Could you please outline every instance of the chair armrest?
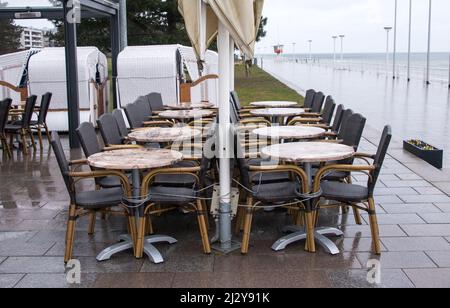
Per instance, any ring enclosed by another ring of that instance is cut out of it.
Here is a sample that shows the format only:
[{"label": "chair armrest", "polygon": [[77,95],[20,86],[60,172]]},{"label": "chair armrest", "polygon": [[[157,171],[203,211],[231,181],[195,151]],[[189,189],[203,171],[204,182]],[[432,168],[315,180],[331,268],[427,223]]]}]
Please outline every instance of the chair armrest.
[{"label": "chair armrest", "polygon": [[324,139],[326,140],[320,140],[320,142],[329,143],[335,143],[340,144],[344,141],[342,140],[337,140],[339,139],[333,140],[328,140]]},{"label": "chair armrest", "polygon": [[173,125],[175,124],[167,120],[163,120],[159,121],[147,121],[143,123],[144,126],[153,127],[162,126],[166,125],[171,127],[175,126]]},{"label": "chair armrest", "polygon": [[355,154],[355,157],[358,158],[362,158],[375,159],[376,155],[364,153],[362,153],[359,152]]},{"label": "chair armrest", "polygon": [[97,170],[97,171],[75,172],[69,172],[69,176],[76,179],[78,179],[74,181],[74,185],[78,182],[83,179],[92,179],[105,177],[109,176],[113,176],[119,178],[123,187],[124,190],[128,197],[131,197],[132,193],[131,192],[131,186],[130,186],[128,177],[123,173],[119,171],[105,170]]},{"label": "chair armrest", "polygon": [[268,126],[272,126],[272,123],[262,118],[260,119],[256,119],[242,120],[238,123],[245,125],[246,124],[266,124]]},{"label": "chair armrest", "polygon": [[194,176],[199,184],[200,180],[200,178],[199,178],[198,174],[201,170],[200,166],[197,167],[165,168],[156,169],[150,172],[143,178],[141,188],[141,195],[144,196],[148,194],[149,186],[156,176],[163,174],[176,175],[188,174]]},{"label": "chair armrest", "polygon": [[249,166],[249,171],[253,172],[262,173],[286,172],[290,172],[295,174],[301,178],[302,182],[302,187],[303,193],[305,193],[309,192],[309,180],[308,176],[304,170],[299,167],[295,165],[273,165],[271,166]]},{"label": "chair armrest", "polygon": [[318,117],[310,118],[306,118],[306,117],[304,118],[296,118],[289,122],[288,125],[292,126],[298,124],[298,123],[302,124],[307,123],[317,123],[317,124],[321,122],[322,120],[322,118]]},{"label": "chair armrest", "polygon": [[128,145],[109,145],[109,146],[104,148],[103,151],[123,150],[126,149],[139,149],[143,148],[143,147],[139,145],[134,145],[130,144]]},{"label": "chair armrest", "polygon": [[88,163],[87,159],[81,159],[77,160],[74,160],[69,162],[69,166],[83,165],[87,165]]},{"label": "chair armrest", "polygon": [[371,165],[370,166],[352,165],[344,165],[335,164],[331,165],[327,165],[318,170],[315,177],[314,186],[314,192],[318,192],[320,189],[320,183],[322,178],[327,174],[334,171],[353,172],[370,172],[375,170],[375,166]]}]

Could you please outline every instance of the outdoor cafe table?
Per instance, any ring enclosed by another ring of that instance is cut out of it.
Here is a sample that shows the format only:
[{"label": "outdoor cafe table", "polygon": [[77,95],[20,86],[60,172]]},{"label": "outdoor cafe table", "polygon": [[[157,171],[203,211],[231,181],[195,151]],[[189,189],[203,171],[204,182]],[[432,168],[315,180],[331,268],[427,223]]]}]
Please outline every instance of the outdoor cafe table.
[{"label": "outdoor cafe table", "polygon": [[298,103],[297,102],[285,101],[260,101],[256,102],[253,102],[249,104],[254,107],[271,108],[280,108],[293,107],[298,106]]},{"label": "outdoor cafe table", "polygon": [[180,141],[190,140],[196,137],[201,136],[202,132],[201,130],[188,127],[180,127],[166,128],[150,127],[148,128],[143,128],[137,129],[132,132],[128,135],[129,139],[141,143],[170,143]]},{"label": "outdoor cafe table", "polygon": [[171,119],[178,120],[183,122],[189,120],[196,119],[200,119],[204,117],[210,117],[214,115],[213,111],[194,109],[192,110],[170,110],[159,113],[159,117],[165,119]]},{"label": "outdoor cafe table", "polygon": [[215,109],[216,107],[214,104],[206,102],[192,102],[190,103],[182,103],[179,105],[169,106],[165,106],[166,109],[171,110],[183,110],[202,109]]},{"label": "outdoor cafe table", "polygon": [[260,128],[253,130],[253,134],[262,137],[270,139],[284,139],[282,140],[291,139],[299,140],[304,139],[312,139],[321,137],[325,134],[326,130],[321,128],[309,126],[276,126],[272,127],[266,127]]},{"label": "outdoor cafe table", "polygon": [[305,113],[305,109],[301,108],[268,108],[266,109],[259,109],[251,110],[250,113],[255,116],[263,117],[267,118],[271,118],[273,124],[280,124],[280,121],[282,118],[298,116],[304,113]]},{"label": "outdoor cafe table", "polygon": [[[285,162],[297,164],[303,164],[306,173],[308,177],[309,187],[312,187],[313,178],[312,171],[312,163],[324,163],[334,161],[338,161],[355,156],[354,148],[341,144],[322,142],[297,142],[295,143],[289,143],[279,144],[263,148],[261,151],[262,155]],[[315,229],[315,240],[320,245],[330,254],[335,255],[339,253],[338,247],[324,235],[342,236],[344,234],[339,229],[324,227]],[[295,242],[306,239],[306,231],[296,226],[290,226],[283,229],[288,232],[294,232],[279,239],[273,244],[272,249],[276,251],[284,250],[289,245]],[[310,200],[306,202],[312,202]]]},{"label": "outdoor cafe table", "polygon": [[[137,207],[129,213],[136,216],[137,225],[139,225],[140,220],[144,218],[144,212],[147,198],[140,195],[141,189],[140,171],[168,167],[182,160],[183,156],[180,152],[164,149],[131,149],[110,151],[98,153],[93,155],[88,158],[88,164],[92,167],[100,169],[127,171],[132,171],[133,205]],[[144,243],[144,252],[149,258],[153,262],[157,264],[164,262],[163,257],[153,244],[155,243],[166,242],[172,245],[178,241],[172,237],[161,235],[154,235],[145,238]],[[109,260],[113,255],[133,248],[136,244],[130,235],[122,235],[119,239],[123,241],[103,250],[97,257],[97,261],[102,261]]]}]

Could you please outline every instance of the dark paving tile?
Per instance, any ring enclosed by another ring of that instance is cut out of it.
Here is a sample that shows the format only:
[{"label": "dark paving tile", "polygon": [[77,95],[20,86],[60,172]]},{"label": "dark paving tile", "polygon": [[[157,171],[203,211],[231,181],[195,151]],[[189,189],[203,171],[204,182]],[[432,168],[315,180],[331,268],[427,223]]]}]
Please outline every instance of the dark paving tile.
[{"label": "dark paving tile", "polygon": [[[336,243],[340,251],[347,252],[353,252],[351,253],[360,252],[371,252],[372,250],[372,242],[371,238],[361,238],[355,237],[357,238],[346,238],[337,240]],[[386,251],[386,249],[382,243],[382,251]]]},{"label": "dark paving tile", "polygon": [[52,242],[48,243],[42,243],[36,244],[28,243],[23,241],[11,240],[6,241],[2,241],[0,247],[0,256],[43,256],[51,247],[56,244]]},{"label": "dark paving tile", "polygon": [[305,253],[304,254],[290,255],[286,255],[285,261],[285,265],[288,271],[304,270],[319,269],[358,269],[362,268],[362,267],[355,254],[346,253],[342,253],[336,256],[332,256],[323,252],[319,252],[315,254]]},{"label": "dark paving tile", "polygon": [[33,237],[38,232],[34,231],[28,231],[30,232],[25,231],[23,232],[0,232],[0,242],[7,241],[11,240],[26,241]]},{"label": "dark paving tile", "polygon": [[381,205],[384,210],[389,214],[403,214],[424,213],[442,213],[440,209],[433,204],[431,203],[427,203],[425,204],[387,204]]},{"label": "dark paving tile", "polygon": [[11,257],[6,260],[0,265],[0,273],[64,273],[65,269],[63,258],[47,257]]},{"label": "dark paving tile", "polygon": [[194,273],[177,273],[174,278],[173,287],[178,288],[326,288],[331,286],[325,271],[306,271],[284,272],[269,271],[267,272],[234,272]]},{"label": "dark paving tile", "polygon": [[367,278],[368,272],[367,270],[359,270],[337,271],[329,271],[328,275],[333,287],[338,288],[413,288],[414,286],[402,270],[389,269],[381,270],[381,284],[378,285],[369,283]]},{"label": "dark paving tile", "polygon": [[398,197],[399,196],[393,195],[388,195],[386,196],[377,196],[375,199],[376,203],[383,204],[396,204],[403,203],[403,200]]},{"label": "dark paving tile", "polygon": [[411,170],[425,179],[432,182],[444,182],[448,181],[450,172],[447,170],[439,170],[434,168],[430,168],[430,167],[427,163],[419,161],[420,162],[409,163],[405,163],[405,166],[411,169]]},{"label": "dark paving tile", "polygon": [[412,187],[416,188],[417,187],[431,187],[432,185],[428,182],[424,180],[399,180],[397,181],[383,181],[383,183],[387,186],[385,187],[393,188]]},{"label": "dark paving tile", "polygon": [[369,260],[376,260],[380,261],[383,269],[395,269],[418,268],[436,268],[436,266],[428,256],[423,252],[383,252],[381,256],[377,256],[369,253],[361,253],[357,255],[360,262],[365,266]]},{"label": "dark paving tile", "polygon": [[[96,242],[79,242],[74,244],[73,253],[74,257],[95,257],[103,250],[111,244],[106,243]],[[50,248],[45,254],[47,256],[58,256],[62,257],[65,253],[65,243],[57,243]],[[32,243],[35,245],[41,245],[41,243]]]},{"label": "dark paving tile", "polygon": [[450,203],[435,203],[435,206],[439,208],[442,212],[449,213],[450,213]]},{"label": "dark paving tile", "polygon": [[7,210],[3,209],[0,209],[0,218],[10,218],[12,217],[17,219],[36,220],[48,220],[53,218],[57,216],[59,212],[60,211],[55,211],[39,209],[32,210],[16,209]]},{"label": "dark paving tile", "polygon": [[[425,224],[425,221],[417,215],[415,214],[378,214],[377,216],[379,225],[383,225],[404,224]],[[368,216],[367,214],[363,214],[364,219],[368,222]]]},{"label": "dark paving tile", "polygon": [[[352,238],[356,237],[365,238],[371,238],[371,233],[370,226],[365,225],[363,226],[344,226],[340,228],[344,233],[344,238]],[[403,230],[397,225],[380,225],[380,235],[383,237],[400,237],[407,236]]]},{"label": "dark paving tile", "polygon": [[438,188],[442,191],[448,195],[450,195],[450,183],[447,178],[447,180],[444,182],[432,182],[433,185]]},{"label": "dark paving tile", "polygon": [[67,282],[67,278],[66,274],[27,274],[14,288],[42,288],[46,289],[53,288],[90,288],[94,285],[96,278],[96,274],[87,274],[81,273],[81,284],[71,284]]},{"label": "dark paving tile", "polygon": [[414,187],[414,189],[422,195],[439,195],[443,193],[441,190],[435,187]]},{"label": "dark paving tile", "polygon": [[405,272],[417,288],[450,288],[450,269],[439,268],[441,269],[409,269],[405,270]]},{"label": "dark paving tile", "polygon": [[445,251],[450,250],[450,244],[444,238],[440,237],[415,237],[413,238],[382,238],[382,242],[389,251]]},{"label": "dark paving tile", "polygon": [[94,288],[170,288],[172,285],[174,274],[172,273],[109,273],[107,274],[98,274],[96,282],[94,284]]},{"label": "dark paving tile", "polygon": [[426,236],[431,237],[450,236],[450,225],[448,224],[434,224],[432,225],[401,225],[401,227],[409,236],[414,237],[421,237]]},{"label": "dark paving tile", "polygon": [[[450,224],[450,218],[450,213],[428,213],[424,214],[420,214],[420,215],[426,222],[430,224]],[[449,225],[449,229],[450,227],[450,225]]]},{"label": "dark paving tile", "polygon": [[115,256],[110,260],[102,262],[98,262],[94,257],[77,257],[81,264],[81,272],[84,273],[137,273],[141,269],[143,264],[145,260],[143,259],[139,260],[134,258],[131,252],[125,256]]},{"label": "dark paving tile", "polygon": [[410,187],[405,187],[403,188],[377,188],[374,193],[374,194],[377,200],[379,196],[399,195],[417,195],[419,194],[418,191],[417,191]]},{"label": "dark paving tile", "polygon": [[408,173],[404,174],[399,174],[396,176],[402,180],[423,180],[423,178],[418,175],[414,173]]},{"label": "dark paving tile", "polygon": [[432,251],[430,252],[426,252],[426,254],[439,266],[437,267],[446,268],[450,268],[450,252],[448,251]]},{"label": "dark paving tile", "polygon": [[186,256],[180,255],[171,255],[165,258],[165,262],[161,264],[155,264],[151,262],[146,258],[140,271],[145,273],[152,272],[170,272],[174,273],[181,272],[212,272],[214,267],[214,257],[212,254],[211,256],[203,255],[199,253],[199,255]]},{"label": "dark paving tile", "polygon": [[400,195],[399,197],[406,203],[449,203],[450,201],[450,197],[446,196],[448,195],[422,195],[414,196]]},{"label": "dark paving tile", "polygon": [[13,288],[24,276],[23,274],[0,274],[0,288],[2,289],[9,288]]},{"label": "dark paving tile", "polygon": [[255,255],[250,251],[248,255],[244,256],[238,254],[232,255],[216,256],[214,266],[214,272],[244,272],[248,271],[250,272],[265,271],[268,269],[275,271],[282,271],[286,270],[286,255],[274,253],[265,255]]},{"label": "dark paving tile", "polygon": [[5,260],[6,260],[7,257],[0,257],[0,264]]}]

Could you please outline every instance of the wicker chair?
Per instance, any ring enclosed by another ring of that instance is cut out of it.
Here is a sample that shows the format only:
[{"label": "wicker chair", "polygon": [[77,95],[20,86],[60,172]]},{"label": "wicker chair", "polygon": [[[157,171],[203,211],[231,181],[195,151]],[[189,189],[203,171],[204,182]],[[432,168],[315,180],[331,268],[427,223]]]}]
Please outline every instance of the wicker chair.
[{"label": "wicker chair", "polygon": [[[381,246],[379,236],[379,229],[377,220],[376,209],[374,198],[374,190],[385,159],[390,142],[392,138],[391,126],[385,126],[376,155],[358,154],[355,156],[366,161],[369,165],[335,164],[326,166],[319,170],[315,177],[314,190],[316,192],[322,191],[322,199],[338,202],[337,204],[327,205],[326,207],[346,205],[365,211],[369,214],[369,220],[371,229],[374,253],[381,254]],[[367,186],[354,185],[350,183],[331,181],[326,180],[326,176],[331,172],[340,172],[361,173],[368,174],[369,177]],[[369,160],[373,160],[373,164],[369,164]]]},{"label": "wicker chair", "polygon": [[9,111],[11,107],[12,101],[11,99],[6,99],[2,101],[0,101],[0,139],[3,149],[4,153],[10,158],[12,158],[12,153],[9,145],[7,141],[7,138],[5,132],[5,127],[8,120]]}]

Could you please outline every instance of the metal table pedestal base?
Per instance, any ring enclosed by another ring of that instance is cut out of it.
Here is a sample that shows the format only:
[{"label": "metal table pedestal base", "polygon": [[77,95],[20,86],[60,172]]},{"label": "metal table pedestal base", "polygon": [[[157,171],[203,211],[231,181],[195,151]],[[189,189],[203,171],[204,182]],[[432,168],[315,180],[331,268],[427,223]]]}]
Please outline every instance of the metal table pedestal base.
[{"label": "metal table pedestal base", "polygon": [[[329,235],[337,237],[344,235],[342,231],[338,229],[334,228],[329,228],[325,227],[323,228],[316,228],[315,233],[315,239],[317,244],[324,248],[326,252],[332,255],[336,255],[340,253],[338,247],[331,240],[326,237],[326,235]],[[273,250],[278,251],[284,250],[287,246],[298,241],[306,239],[306,234],[305,230],[295,226],[290,227],[286,227],[283,231],[288,232],[294,232],[281,238],[274,243],[272,247]]]},{"label": "metal table pedestal base", "polygon": [[[165,262],[160,252],[156,248],[153,244],[160,243],[164,243],[173,244],[177,243],[177,240],[171,237],[163,235],[153,235],[145,238],[144,251],[152,263],[159,264]],[[112,256],[116,254],[133,248],[133,243],[129,235],[122,235],[118,238],[120,242],[112,246],[107,248],[100,253],[97,257],[97,261],[103,261],[110,260]]]}]

